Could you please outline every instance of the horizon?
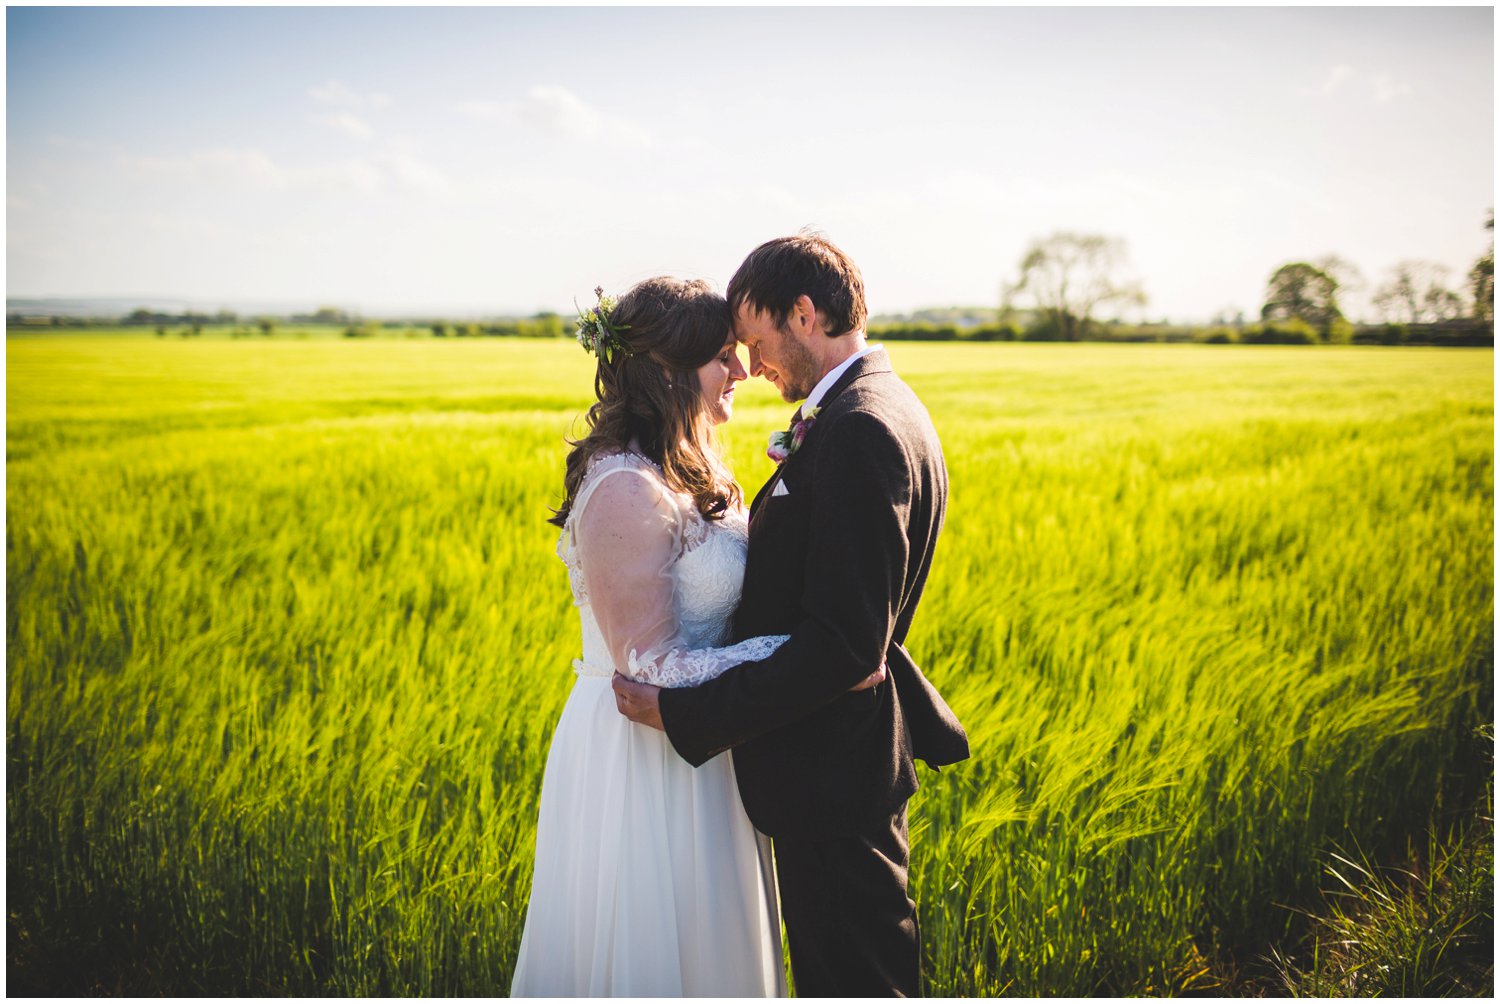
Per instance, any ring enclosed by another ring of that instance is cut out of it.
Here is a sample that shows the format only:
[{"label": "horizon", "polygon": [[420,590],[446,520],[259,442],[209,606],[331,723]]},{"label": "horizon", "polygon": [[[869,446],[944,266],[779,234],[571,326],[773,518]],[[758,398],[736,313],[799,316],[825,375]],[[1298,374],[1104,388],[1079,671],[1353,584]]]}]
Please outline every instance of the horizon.
[{"label": "horizon", "polygon": [[[220,311],[233,312],[242,322],[259,315],[286,320],[293,316],[310,315],[321,309],[335,309],[365,320],[445,320],[454,321],[520,319],[549,313],[567,319],[573,316],[572,310],[542,310],[525,313],[493,311],[463,314],[437,306],[422,307],[378,313],[360,314],[328,301],[241,301],[154,296],[131,297],[125,296],[36,297],[20,295],[6,298],[6,316],[47,315],[99,322],[121,318],[140,308],[157,313],[181,315],[191,313],[212,315]],[[934,311],[954,311],[974,314],[1001,309],[999,305],[956,304],[938,305],[934,304],[903,311],[870,314],[871,318],[908,316]],[[1017,313],[1028,314],[1032,309],[1022,307]]]},{"label": "horizon", "polygon": [[873,315],[999,302],[1029,242],[1064,229],[1121,237],[1149,301],[1128,319],[1202,324],[1221,313],[1258,317],[1267,279],[1279,265],[1337,255],[1358,267],[1364,287],[1345,291],[1350,318],[1375,321],[1368,294],[1403,259],[1441,264],[1455,290],[1491,241],[1482,224],[1493,206],[1493,8],[812,9],[585,9],[8,8],[7,300],[141,300],[139,304],[325,304],[363,315],[527,316],[546,309],[566,316],[598,284],[616,292],[653,273],[710,279],[721,290],[744,255],[760,241],[814,224],[860,263]]}]

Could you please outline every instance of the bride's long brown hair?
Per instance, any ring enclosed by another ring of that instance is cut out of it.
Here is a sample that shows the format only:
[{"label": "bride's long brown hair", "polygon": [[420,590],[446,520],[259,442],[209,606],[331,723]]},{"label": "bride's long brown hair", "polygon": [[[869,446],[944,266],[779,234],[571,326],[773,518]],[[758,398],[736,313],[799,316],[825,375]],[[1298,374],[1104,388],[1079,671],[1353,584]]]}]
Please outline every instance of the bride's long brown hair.
[{"label": "bride's long brown hair", "polygon": [[601,453],[626,450],[633,441],[638,451],[660,466],[669,489],[692,497],[699,512],[713,520],[741,502],[741,492],[719,456],[716,439],[707,416],[696,370],[715,357],[731,335],[732,317],[726,300],[705,281],[658,277],[642,281],[621,297],[609,315],[609,323],[629,350],[597,363],[595,379],[596,402],[586,414],[587,435],[570,443],[565,470],[565,499],[548,523],[564,526],[590,461]]}]

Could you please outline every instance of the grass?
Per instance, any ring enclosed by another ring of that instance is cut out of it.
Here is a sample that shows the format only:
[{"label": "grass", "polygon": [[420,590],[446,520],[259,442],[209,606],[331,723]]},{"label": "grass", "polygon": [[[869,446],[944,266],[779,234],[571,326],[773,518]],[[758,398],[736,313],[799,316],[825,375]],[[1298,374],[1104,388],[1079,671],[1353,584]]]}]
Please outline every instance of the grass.
[{"label": "grass", "polygon": [[[7,679],[8,953],[12,993],[491,994],[508,987],[528,891],[537,790],[550,732],[569,689],[578,631],[546,515],[559,490],[563,440],[591,398],[587,358],[572,345],[494,340],[191,340],[80,336],[7,342]],[[1438,815],[1479,797],[1492,773],[1475,730],[1493,720],[1493,352],[1486,350],[893,344],[894,365],[926,400],[945,443],[952,483],[949,519],[910,647],[969,728],[975,758],[924,779],[912,806],[913,876],[929,994],[1149,994],[1212,990],[1238,965],[1307,936],[1329,853],[1351,846],[1386,861]],[[788,410],[766,385],[744,387],[725,442],[747,490],[771,472],[761,450]]]},{"label": "grass", "polygon": [[1300,997],[1377,997],[1494,996],[1493,904],[1494,900],[1492,790],[1478,818],[1462,818],[1442,837],[1435,827],[1421,846],[1407,850],[1408,866],[1381,866],[1362,853],[1330,853],[1326,873],[1333,886],[1326,892],[1322,910],[1312,917],[1311,946],[1300,960],[1278,959],[1283,992]]}]

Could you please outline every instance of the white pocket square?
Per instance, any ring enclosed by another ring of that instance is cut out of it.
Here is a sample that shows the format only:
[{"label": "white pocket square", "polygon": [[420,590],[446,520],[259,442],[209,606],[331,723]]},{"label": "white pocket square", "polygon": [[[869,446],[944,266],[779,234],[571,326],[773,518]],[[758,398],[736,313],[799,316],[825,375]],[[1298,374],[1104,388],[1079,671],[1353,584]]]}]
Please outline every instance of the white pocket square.
[{"label": "white pocket square", "polygon": [[785,481],[778,481],[772,492],[772,497],[787,496],[789,493]]}]

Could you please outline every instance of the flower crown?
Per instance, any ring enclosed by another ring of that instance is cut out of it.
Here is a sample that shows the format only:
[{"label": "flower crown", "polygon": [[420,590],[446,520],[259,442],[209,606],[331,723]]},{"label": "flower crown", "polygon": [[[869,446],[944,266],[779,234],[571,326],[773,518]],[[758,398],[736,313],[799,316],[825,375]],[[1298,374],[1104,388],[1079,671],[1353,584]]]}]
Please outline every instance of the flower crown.
[{"label": "flower crown", "polygon": [[629,325],[613,325],[609,320],[609,315],[616,305],[616,300],[604,295],[602,287],[597,287],[594,291],[598,301],[596,306],[586,311],[580,309],[576,337],[582,347],[603,362],[612,363],[616,352],[629,356],[635,354],[619,333],[629,329]]}]

